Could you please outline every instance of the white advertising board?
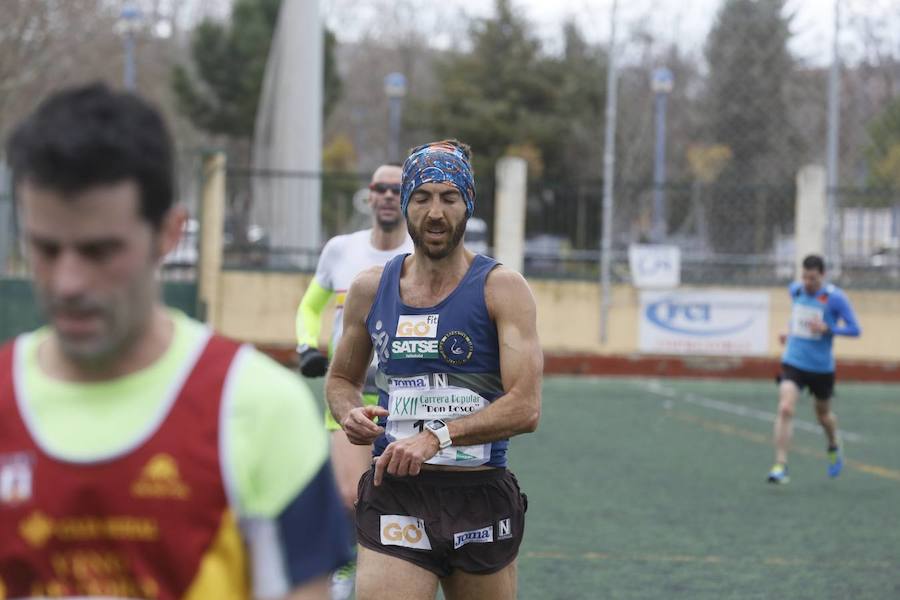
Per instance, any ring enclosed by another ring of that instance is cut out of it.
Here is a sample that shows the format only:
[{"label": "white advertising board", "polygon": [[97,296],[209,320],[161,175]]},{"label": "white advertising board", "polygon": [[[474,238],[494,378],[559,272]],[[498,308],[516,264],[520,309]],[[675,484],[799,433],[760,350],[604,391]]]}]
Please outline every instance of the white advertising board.
[{"label": "white advertising board", "polygon": [[640,288],[673,288],[680,285],[680,250],[677,246],[632,244],[629,248],[629,263],[633,286]]},{"label": "white advertising board", "polygon": [[639,346],[640,351],[650,353],[696,355],[720,355],[735,356],[762,355],[768,353],[769,329],[769,294],[765,292],[711,290],[691,291],[674,290],[670,291],[642,291],[640,295]]}]

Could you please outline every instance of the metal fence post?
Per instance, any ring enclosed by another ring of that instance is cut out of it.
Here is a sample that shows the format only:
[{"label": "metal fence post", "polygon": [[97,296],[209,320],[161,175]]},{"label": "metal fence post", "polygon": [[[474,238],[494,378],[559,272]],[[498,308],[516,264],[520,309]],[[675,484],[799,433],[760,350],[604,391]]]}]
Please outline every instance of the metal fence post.
[{"label": "metal fence post", "polygon": [[840,65],[839,44],[840,22],[840,0],[834,0],[833,52],[832,61],[829,72],[828,95],[827,167],[827,220],[828,232],[826,247],[828,266],[834,276],[839,276],[841,269],[841,257],[843,252],[841,218],[838,194],[839,176],[839,162],[840,98]]},{"label": "metal fence post", "polygon": [[197,274],[198,284],[199,316],[214,328],[219,325],[220,296],[219,292],[223,258],[223,241],[226,192],[226,157],[224,153],[218,152],[206,157],[203,166],[203,182],[200,213],[199,257]]},{"label": "metal fence post", "polygon": [[667,99],[673,88],[673,75],[668,68],[663,67],[654,69],[651,82],[651,87],[655,95],[654,107],[656,134],[654,158],[653,221],[651,232],[651,239],[657,243],[662,243],[668,235],[667,224],[667,211],[665,194],[666,176],[666,121]]},{"label": "metal fence post", "polygon": [[608,317],[611,306],[611,274],[612,232],[615,156],[615,138],[617,87],[617,79],[615,57],[617,0],[613,0],[610,16],[611,30],[609,48],[605,121],[606,130],[605,134],[604,153],[602,228],[601,255],[601,294],[600,341],[605,344],[608,336]]},{"label": "metal fence post", "polygon": [[9,253],[14,238],[13,231],[13,211],[12,192],[6,167],[4,163],[0,161],[0,275],[5,274],[8,267]]}]

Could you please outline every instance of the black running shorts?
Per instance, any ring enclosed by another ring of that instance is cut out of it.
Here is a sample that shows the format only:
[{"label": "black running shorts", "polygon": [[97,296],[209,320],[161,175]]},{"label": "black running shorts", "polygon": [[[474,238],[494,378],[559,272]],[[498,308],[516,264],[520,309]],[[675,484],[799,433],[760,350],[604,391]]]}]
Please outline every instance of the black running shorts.
[{"label": "black running shorts", "polygon": [[811,372],[797,368],[782,362],[781,369],[781,373],[777,380],[779,383],[784,380],[793,381],[801,392],[808,387],[812,395],[819,400],[825,401],[830,400],[834,393],[835,377],[834,372],[824,373]]},{"label": "black running shorts", "polygon": [[409,561],[442,577],[450,576],[456,568],[472,574],[490,574],[501,570],[515,559],[523,537],[527,497],[521,493],[515,476],[505,468],[469,472],[424,470],[414,477],[393,477],[385,473],[381,486],[373,486],[374,467],[361,476],[358,488],[357,519],[358,542],[364,547]]}]

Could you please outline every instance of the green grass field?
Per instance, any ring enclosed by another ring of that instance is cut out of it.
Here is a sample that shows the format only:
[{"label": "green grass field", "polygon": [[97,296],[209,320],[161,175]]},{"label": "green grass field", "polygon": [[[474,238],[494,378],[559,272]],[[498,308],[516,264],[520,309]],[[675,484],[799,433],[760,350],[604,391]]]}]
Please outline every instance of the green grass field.
[{"label": "green grass field", "polygon": [[520,554],[520,598],[531,600],[596,599],[877,599],[900,598],[900,404],[900,386],[839,383],[835,406],[845,438],[847,465],[838,480],[826,476],[825,440],[813,416],[811,400],[805,397],[799,406],[790,466],[792,482],[786,486],[773,486],[764,481],[772,461],[771,434],[776,389],[773,383],[757,381],[711,381],[554,377],[545,379],[543,413],[539,431],[512,441],[510,463],[530,501],[525,539]]},{"label": "green grass field", "polygon": [[800,405],[790,464],[792,482],[786,486],[767,485],[764,478],[772,461],[770,417],[774,416],[776,386],[767,382],[610,379],[556,377],[545,380],[543,417],[539,431],[512,442],[511,464],[530,500],[526,538],[520,554],[520,598],[534,600],[613,598],[763,599],[900,598],[900,393],[900,388],[884,385],[839,385],[835,409],[850,440],[845,443],[849,465],[837,480],[827,478],[823,435],[814,420],[810,398]]}]

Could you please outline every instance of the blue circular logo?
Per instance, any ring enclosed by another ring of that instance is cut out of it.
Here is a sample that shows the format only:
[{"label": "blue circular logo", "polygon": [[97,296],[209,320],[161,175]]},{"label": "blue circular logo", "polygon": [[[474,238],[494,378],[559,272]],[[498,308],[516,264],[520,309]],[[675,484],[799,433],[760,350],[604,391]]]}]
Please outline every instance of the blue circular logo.
[{"label": "blue circular logo", "polygon": [[472,340],[464,331],[455,330],[447,333],[442,337],[439,343],[439,352],[444,361],[452,365],[462,365],[469,361],[473,355],[474,347]]}]

